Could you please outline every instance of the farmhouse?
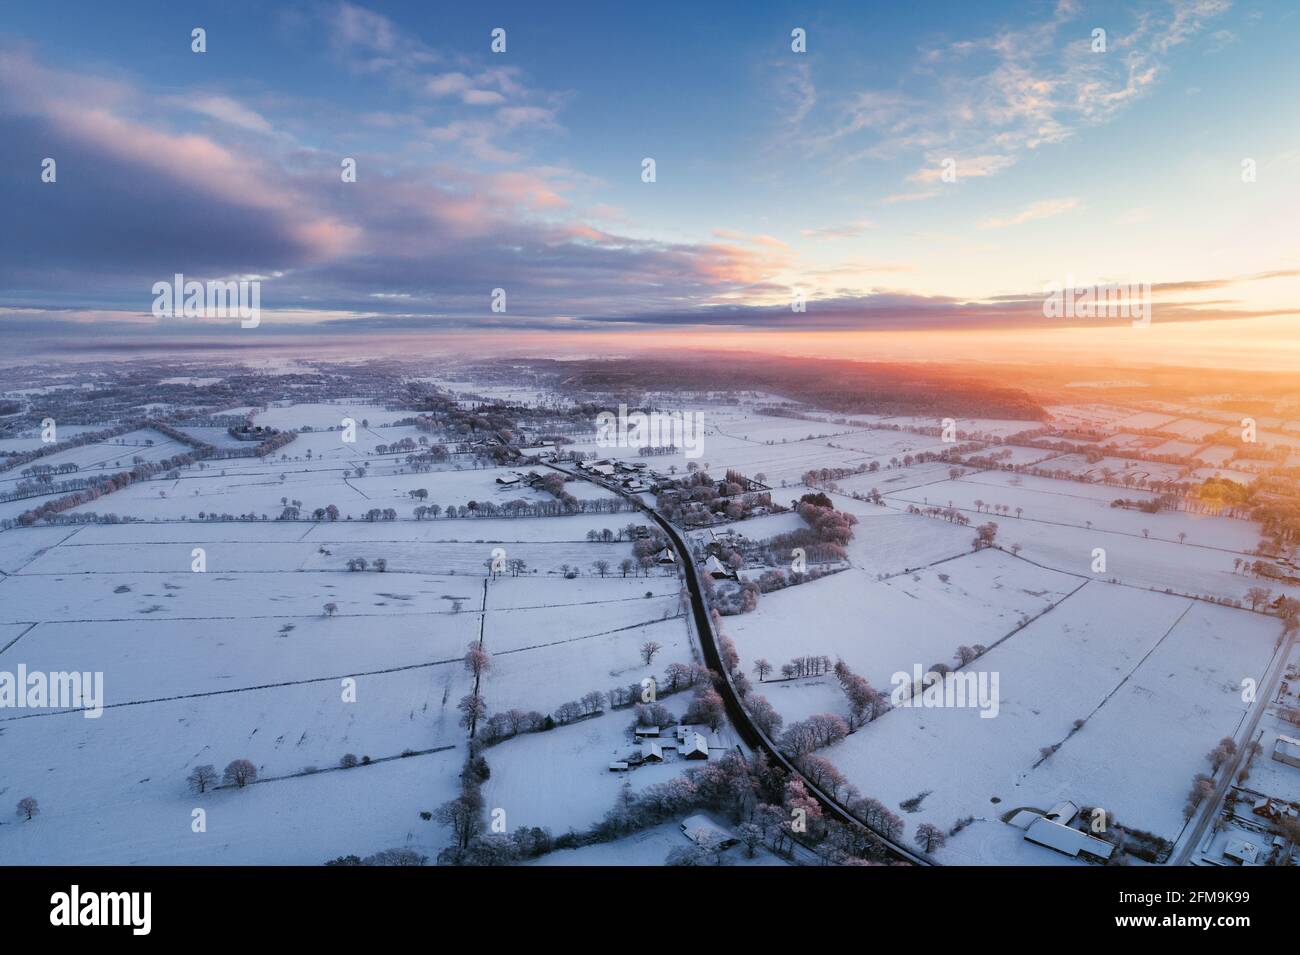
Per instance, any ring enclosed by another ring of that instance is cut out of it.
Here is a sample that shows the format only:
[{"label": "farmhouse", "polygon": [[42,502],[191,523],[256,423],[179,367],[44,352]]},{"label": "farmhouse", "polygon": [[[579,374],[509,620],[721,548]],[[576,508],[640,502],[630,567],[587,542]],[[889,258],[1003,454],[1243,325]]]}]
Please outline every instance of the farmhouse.
[{"label": "farmhouse", "polygon": [[686,759],[708,759],[709,751],[707,739],[701,733],[691,733],[679,746],[679,755]]},{"label": "farmhouse", "polygon": [[1223,851],[1223,856],[1239,865],[1256,865],[1259,851],[1259,846],[1243,839],[1234,838],[1229,840]]},{"label": "farmhouse", "polygon": [[1285,818],[1295,818],[1300,815],[1295,808],[1283,801],[1265,796],[1261,796],[1252,802],[1251,813],[1264,818],[1274,820]]},{"label": "farmhouse", "polygon": [[643,762],[664,762],[663,748],[660,743],[648,740],[642,743],[641,757]]},{"label": "farmhouse", "polygon": [[1044,816],[1030,825],[1026,831],[1024,838],[1029,841],[1055,850],[1071,857],[1081,856],[1101,861],[1109,860],[1115,846],[1071,827],[1056,822]]},{"label": "farmhouse", "polygon": [[736,579],[736,573],[727,567],[715,556],[709,556],[704,563],[704,570],[711,577],[716,580],[727,579]]}]

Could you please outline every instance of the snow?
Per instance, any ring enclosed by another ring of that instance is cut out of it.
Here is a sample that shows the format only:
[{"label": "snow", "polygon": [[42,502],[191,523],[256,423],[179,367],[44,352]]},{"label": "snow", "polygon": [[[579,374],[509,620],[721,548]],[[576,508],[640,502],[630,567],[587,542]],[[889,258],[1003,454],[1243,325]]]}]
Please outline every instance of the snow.
[{"label": "snow", "polygon": [[[918,812],[904,815],[909,828],[926,821],[946,829],[965,815],[984,816],[996,795],[1005,807],[1029,806],[1044,809],[1062,799],[1107,808],[1125,824],[1174,839],[1182,826],[1182,804],[1193,775],[1205,768],[1204,756],[1222,736],[1235,734],[1248,707],[1241,699],[1240,679],[1263,677],[1279,627],[1276,620],[1242,611],[1111,585],[1092,583],[969,666],[973,670],[999,674],[1001,704],[997,716],[985,719],[978,708],[897,708],[824,752],[857,785],[891,806],[929,790]],[[1041,763],[1041,748],[1059,744],[1060,749]],[[1081,731],[1071,732],[1075,719],[1087,720]],[[962,773],[948,771],[959,763]]]},{"label": "snow", "polygon": [[1080,580],[1017,560],[996,550],[983,550],[915,574],[876,583],[854,569],[762,596],[757,612],[725,618],[724,626],[750,670],[755,659],[766,658],[778,668],[795,655],[812,654],[842,659],[877,688],[887,687],[892,673],[941,662],[950,664],[959,645],[992,644],[1019,626],[1024,617],[1038,615],[1079,586]]},{"label": "snow", "polygon": [[[638,832],[613,842],[595,844],[574,849],[557,850],[528,863],[534,866],[661,866],[672,851],[688,844],[677,819]],[[721,864],[725,866],[781,866],[790,864],[761,847],[757,848],[754,858],[748,858],[743,844],[726,849],[721,855]]]}]

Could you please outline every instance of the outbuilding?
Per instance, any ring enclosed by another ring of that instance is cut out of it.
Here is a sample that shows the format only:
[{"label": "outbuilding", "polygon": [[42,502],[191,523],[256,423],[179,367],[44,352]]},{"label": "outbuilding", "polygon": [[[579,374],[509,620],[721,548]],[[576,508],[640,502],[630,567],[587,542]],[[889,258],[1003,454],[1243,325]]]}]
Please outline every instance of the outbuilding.
[{"label": "outbuilding", "polygon": [[1300,740],[1286,735],[1279,735],[1275,743],[1272,755],[1273,759],[1294,767],[1300,767]]},{"label": "outbuilding", "polygon": [[1029,841],[1055,850],[1071,857],[1085,856],[1102,861],[1108,860],[1114,851],[1113,845],[1069,826],[1059,824],[1043,816],[1031,824],[1026,831],[1024,838]]}]

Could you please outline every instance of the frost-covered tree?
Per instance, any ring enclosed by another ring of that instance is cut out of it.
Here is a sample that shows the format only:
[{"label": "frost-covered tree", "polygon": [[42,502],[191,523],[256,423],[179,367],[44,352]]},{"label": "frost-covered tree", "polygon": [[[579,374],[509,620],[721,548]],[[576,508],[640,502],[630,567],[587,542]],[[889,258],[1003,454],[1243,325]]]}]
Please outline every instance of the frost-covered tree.
[{"label": "frost-covered tree", "polygon": [[490,655],[476,640],[468,644],[468,649],[464,657],[464,664],[467,671],[478,681],[483,674],[491,670],[492,664]]},{"label": "frost-covered tree", "polygon": [[687,711],[685,718],[686,723],[697,723],[708,725],[711,730],[716,732],[725,720],[725,708],[721,697],[711,685],[703,684],[698,690]]}]

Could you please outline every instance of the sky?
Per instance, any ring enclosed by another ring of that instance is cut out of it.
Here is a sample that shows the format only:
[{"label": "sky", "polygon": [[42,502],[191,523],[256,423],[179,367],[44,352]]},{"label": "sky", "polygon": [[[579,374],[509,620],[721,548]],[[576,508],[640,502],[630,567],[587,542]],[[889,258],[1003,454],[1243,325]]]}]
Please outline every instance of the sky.
[{"label": "sky", "polygon": [[[1179,362],[1300,369],[1300,72],[1295,69],[1300,13],[1291,3],[1231,0],[973,3],[491,3],[105,3],[17,0],[0,11],[0,335],[18,347],[142,347],[210,340],[237,344],[454,341],[503,352],[515,348],[607,351],[673,344],[857,356]],[[261,323],[248,329],[227,317],[154,317],[156,281],[258,281]],[[1149,284],[1153,321],[1043,314],[1047,288]],[[193,30],[204,30],[205,51],[194,52]]]}]

